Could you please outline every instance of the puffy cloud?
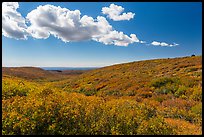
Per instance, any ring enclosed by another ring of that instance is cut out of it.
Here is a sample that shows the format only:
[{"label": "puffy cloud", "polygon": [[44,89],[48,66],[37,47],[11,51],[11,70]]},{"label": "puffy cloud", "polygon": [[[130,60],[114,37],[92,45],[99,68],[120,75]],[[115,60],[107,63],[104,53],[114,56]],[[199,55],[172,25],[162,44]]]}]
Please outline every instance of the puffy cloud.
[{"label": "puffy cloud", "polygon": [[170,44],[164,43],[166,42],[161,42],[160,45],[163,46],[168,46]]},{"label": "puffy cloud", "polygon": [[115,21],[128,20],[132,19],[134,17],[135,13],[130,12],[126,13],[122,13],[124,10],[124,8],[120,6],[114,5],[116,4],[112,4],[108,7],[103,7],[102,9],[102,13],[105,14],[111,19]]},{"label": "puffy cloud", "polygon": [[171,47],[179,45],[180,44],[173,43],[175,44],[168,44],[164,42],[161,42],[153,41],[151,44],[155,46],[166,46]]},{"label": "puffy cloud", "polygon": [[27,36],[28,34],[26,29],[27,27],[25,23],[25,20],[17,10],[19,8],[19,4],[16,2],[3,2],[2,5],[2,34],[6,37],[18,39],[27,39]]},{"label": "puffy cloud", "polygon": [[65,42],[74,41],[89,40],[93,40],[104,43],[105,44],[113,44],[119,46],[126,46],[131,43],[139,41],[136,36],[135,34],[131,34],[130,37],[129,37],[121,32],[115,31],[112,27],[104,17],[100,16],[98,16],[96,20],[91,17],[86,15],[80,17],[81,14],[79,10],[76,10],[72,11],[68,9],[54,6],[52,5],[43,5],[45,6],[40,6],[28,13],[26,18],[31,24],[28,28],[28,32],[35,38],[41,39],[40,38],[46,39],[51,35],[52,35],[60,39]]},{"label": "puffy cloud", "polygon": [[66,8],[62,8],[58,6],[49,5],[39,6],[26,15],[26,21],[30,23],[30,26],[26,26],[25,22],[25,18],[22,17],[20,13],[16,11],[19,7],[19,4],[16,2],[7,2],[3,4],[2,23],[2,34],[7,37],[18,39],[27,39],[28,35],[33,37],[37,39],[47,39],[51,35],[65,42],[76,41],[89,40],[93,40],[107,44],[113,44],[119,46],[126,46],[131,43],[139,41],[135,34],[131,34],[130,37],[124,34],[113,29],[112,27],[104,17],[99,16],[95,19],[89,16],[85,15],[81,17],[81,11],[77,10],[72,11]]},{"label": "puffy cloud", "polygon": [[151,44],[156,46],[160,45],[160,42],[153,41]]},{"label": "puffy cloud", "polygon": [[26,18],[31,24],[28,28],[28,30],[34,38],[43,38],[45,39],[49,37],[50,35],[51,34],[58,38],[59,38],[65,42],[73,41],[79,39],[83,39],[82,37],[84,37],[84,33],[82,33],[81,37],[79,36],[77,36],[77,32],[79,32],[75,29],[78,27],[75,27],[79,21],[80,15],[81,14],[79,10],[71,11],[65,8],[58,7],[50,5],[46,5],[44,6],[40,6],[28,13]]},{"label": "puffy cloud", "polygon": [[[19,4],[16,2],[4,2],[2,5],[2,35],[12,38],[19,39],[27,39],[27,35],[37,39],[47,39],[51,35],[57,38],[62,40],[64,42],[77,41],[88,40],[92,40],[103,43],[103,44],[108,45],[112,44],[118,46],[128,46],[129,44],[137,42],[142,44],[147,42],[145,41],[140,41],[134,33],[129,36],[120,31],[114,30],[105,17],[99,16],[95,19],[89,16],[85,15],[81,16],[81,12],[78,10],[74,10],[72,11],[66,8],[63,8],[59,6],[49,5],[39,6],[26,15],[26,19],[23,17],[21,15],[17,10],[19,8]],[[131,16],[125,16],[131,14],[133,19],[134,14],[130,13],[124,13],[120,16],[124,9],[123,7],[111,4],[109,8],[105,7],[101,10],[111,18],[115,20],[122,20],[126,19],[129,20]],[[174,44],[169,44],[162,42],[153,41],[151,44],[157,46],[167,46],[171,47],[176,46],[179,44],[173,43]],[[27,22],[31,25],[27,26],[25,22]]]},{"label": "puffy cloud", "polygon": [[96,41],[104,43],[106,45],[113,44],[119,46],[127,46],[131,43],[135,42],[139,42],[139,41],[135,34],[131,34],[129,38],[127,35],[123,34],[123,32],[119,32],[114,30],[115,31],[111,31],[107,34],[95,39]]}]

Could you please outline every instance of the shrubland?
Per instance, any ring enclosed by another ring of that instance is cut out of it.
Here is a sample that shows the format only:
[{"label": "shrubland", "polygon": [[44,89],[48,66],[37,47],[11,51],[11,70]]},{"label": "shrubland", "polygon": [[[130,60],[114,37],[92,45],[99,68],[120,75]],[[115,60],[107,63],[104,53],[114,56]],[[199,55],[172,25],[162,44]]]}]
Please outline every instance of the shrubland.
[{"label": "shrubland", "polygon": [[[142,61],[116,65],[88,71],[78,75],[72,76],[66,76],[55,78],[49,75],[49,80],[45,76],[40,80],[27,77],[18,76],[11,73],[3,73],[2,82],[2,133],[5,135],[31,135],[99,135],[185,135],[202,134],[202,56],[196,56],[194,57],[188,57],[169,59],[161,59]],[[35,74],[28,74],[33,76]]]}]

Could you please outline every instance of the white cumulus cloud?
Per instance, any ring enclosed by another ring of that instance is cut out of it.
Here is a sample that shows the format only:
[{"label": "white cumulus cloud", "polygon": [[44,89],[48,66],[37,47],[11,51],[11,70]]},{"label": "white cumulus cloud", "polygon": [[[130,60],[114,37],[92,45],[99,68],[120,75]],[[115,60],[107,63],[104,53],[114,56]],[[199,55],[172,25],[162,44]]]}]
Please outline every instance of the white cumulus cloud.
[{"label": "white cumulus cloud", "polygon": [[17,10],[19,8],[19,4],[16,2],[3,2],[2,5],[2,34],[6,37],[18,39],[27,39],[27,36],[28,34],[26,29],[27,27],[25,23],[25,20]]},{"label": "white cumulus cloud", "polygon": [[180,44],[172,43],[174,44],[169,44],[164,42],[160,42],[154,41],[150,44],[156,46],[164,46],[171,47],[179,45]]},{"label": "white cumulus cloud", "polygon": [[105,14],[111,19],[115,21],[128,20],[132,19],[133,18],[134,18],[135,13],[130,12],[126,13],[121,13],[125,10],[124,9],[122,6],[118,6],[114,4],[110,4],[110,6],[108,7],[103,7],[102,9],[102,13]]},{"label": "white cumulus cloud", "polygon": [[128,46],[130,43],[139,42],[139,41],[135,34],[131,34],[129,38],[127,35],[123,34],[123,32],[119,32],[114,30],[115,31],[111,31],[107,34],[97,38],[95,38],[96,41],[104,43],[106,45],[113,44],[119,46]]},{"label": "white cumulus cloud", "polygon": [[[145,41],[140,41],[136,35],[137,34],[130,34],[129,36],[120,31],[115,30],[108,22],[105,17],[99,16],[98,15],[95,19],[87,15],[82,15],[79,10],[70,10],[66,8],[63,8],[59,6],[50,5],[50,4],[45,5],[41,5],[27,14],[26,18],[22,17],[21,13],[18,12],[19,4],[16,2],[4,2],[2,5],[2,34],[3,36],[17,39],[21,39],[26,40],[28,36],[38,39],[46,39],[51,35],[65,42],[71,42],[87,40],[93,40],[102,43],[106,45],[127,46],[130,44],[137,42],[142,44],[147,42]],[[128,20],[134,17],[135,14],[130,12],[121,14],[124,10],[123,7],[112,4],[108,7],[103,7],[102,10],[103,14],[107,14],[109,18],[119,21],[120,20]],[[179,44],[173,43],[174,44],[169,44],[162,42],[153,41],[151,44],[155,46],[167,46],[171,47],[176,46]],[[29,26],[25,25],[29,22]]]},{"label": "white cumulus cloud", "polygon": [[81,17],[81,11],[77,10],[72,11],[66,8],[62,8],[59,6],[47,5],[43,5],[45,6],[40,6],[28,13],[26,19],[32,24],[28,27],[28,31],[34,38],[41,39],[45,39],[49,37],[51,35],[60,39],[65,42],[75,41],[88,40],[93,40],[106,44],[113,44],[119,46],[127,46],[131,43],[139,41],[135,34],[131,34],[130,37],[124,34],[115,30],[113,30],[113,28],[104,17],[100,16],[99,16],[95,19],[89,16],[85,15]]}]

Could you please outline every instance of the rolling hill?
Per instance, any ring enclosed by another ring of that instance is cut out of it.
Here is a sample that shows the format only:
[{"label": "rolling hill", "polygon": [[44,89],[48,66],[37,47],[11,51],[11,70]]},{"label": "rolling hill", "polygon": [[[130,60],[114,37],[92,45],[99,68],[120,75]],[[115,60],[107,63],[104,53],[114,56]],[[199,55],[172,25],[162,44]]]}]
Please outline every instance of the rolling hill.
[{"label": "rolling hill", "polygon": [[70,81],[64,81],[64,84],[61,84],[65,91],[70,91],[70,90],[86,92],[92,94],[102,95],[106,94],[123,95],[134,95],[138,92],[152,92],[152,88],[151,83],[162,78],[176,79],[182,84],[188,86],[189,84],[202,85],[202,59],[200,55],[195,57],[187,57],[167,59],[161,59],[142,61],[128,63],[110,66],[94,70],[84,73],[80,76],[76,77]]},{"label": "rolling hill", "polygon": [[7,75],[15,77],[21,78],[32,81],[55,81],[57,80],[68,79],[73,76],[81,74],[89,70],[67,70],[59,71],[55,70],[55,71],[40,69],[42,68],[32,67],[2,67],[2,73],[3,75]]},{"label": "rolling hill", "polygon": [[47,71],[37,68],[3,68],[2,87],[2,134],[30,134],[37,135],[47,134],[74,135],[136,135],[202,135],[202,56],[195,56],[193,57],[186,57],[150,60],[133,62],[109,66],[88,71],[65,71],[61,72],[55,71]]}]

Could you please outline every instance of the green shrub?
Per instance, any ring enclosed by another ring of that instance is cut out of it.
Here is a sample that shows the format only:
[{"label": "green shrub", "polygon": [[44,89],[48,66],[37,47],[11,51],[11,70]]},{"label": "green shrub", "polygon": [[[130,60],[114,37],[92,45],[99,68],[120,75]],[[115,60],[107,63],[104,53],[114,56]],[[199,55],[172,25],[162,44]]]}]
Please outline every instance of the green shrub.
[{"label": "green shrub", "polygon": [[193,117],[193,121],[198,124],[201,125],[202,125],[202,103],[199,103],[197,104],[191,108],[191,112],[188,112],[191,114],[190,117]]},{"label": "green shrub", "polygon": [[75,91],[75,89],[73,92],[81,93],[87,96],[91,96],[96,94],[97,92],[98,91],[94,88],[89,89],[81,88],[80,89]]},{"label": "green shrub", "polygon": [[175,97],[179,97],[185,94],[185,93],[187,89],[185,86],[181,85],[181,87],[180,85],[178,89],[174,94]]},{"label": "green shrub", "polygon": [[178,88],[177,89],[178,86],[174,84],[169,85],[171,84],[166,84],[168,85],[155,89],[155,92],[161,94],[166,94],[170,93],[174,94],[176,92]]},{"label": "green shrub", "polygon": [[176,84],[180,84],[180,82],[178,78],[163,77],[161,78],[155,79],[151,81],[150,86],[154,87],[155,88],[159,88],[165,86],[165,85],[175,83]]},{"label": "green shrub", "polygon": [[198,103],[200,104],[197,104],[191,108],[191,111],[196,114],[201,116],[202,114],[202,103]]}]

